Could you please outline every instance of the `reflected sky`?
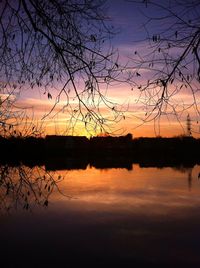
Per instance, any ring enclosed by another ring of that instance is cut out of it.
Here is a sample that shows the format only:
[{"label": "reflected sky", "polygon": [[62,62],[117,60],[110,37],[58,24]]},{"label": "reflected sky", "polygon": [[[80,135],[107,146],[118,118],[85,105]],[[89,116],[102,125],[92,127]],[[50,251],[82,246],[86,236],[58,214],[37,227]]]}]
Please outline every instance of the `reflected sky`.
[{"label": "reflected sky", "polygon": [[[138,210],[145,213],[166,213],[172,209],[177,209],[183,207],[191,207],[199,204],[200,198],[200,182],[198,179],[199,166],[195,166],[193,170],[189,168],[184,169],[166,168],[159,169],[155,168],[141,168],[137,165],[133,165],[133,170],[129,171],[125,169],[113,169],[101,170],[93,168],[87,168],[87,170],[77,171],[76,170],[67,172],[61,170],[61,174],[66,177],[60,184],[62,191],[73,197],[71,201],[66,205],[78,206],[83,203],[88,207],[99,209],[126,210]],[[65,202],[64,197],[55,195],[54,197],[59,202]]]},{"label": "reflected sky", "polygon": [[[115,169],[99,170],[89,167],[85,170],[59,171],[60,175],[65,177],[59,184],[62,195],[56,187],[49,198],[49,207],[39,207],[30,211],[22,210],[1,214],[0,219],[0,231],[3,255],[10,265],[20,264],[21,260],[32,259],[32,267],[41,266],[56,267],[60,263],[92,262],[109,263],[130,262],[134,264],[155,265],[171,264],[192,265],[200,263],[199,251],[200,243],[200,233],[199,229],[200,219],[200,181],[198,177],[200,166],[196,166],[192,169],[184,168],[141,168],[137,165],[133,165],[133,169],[129,171],[125,169]],[[13,258],[7,258],[11,253]]]}]

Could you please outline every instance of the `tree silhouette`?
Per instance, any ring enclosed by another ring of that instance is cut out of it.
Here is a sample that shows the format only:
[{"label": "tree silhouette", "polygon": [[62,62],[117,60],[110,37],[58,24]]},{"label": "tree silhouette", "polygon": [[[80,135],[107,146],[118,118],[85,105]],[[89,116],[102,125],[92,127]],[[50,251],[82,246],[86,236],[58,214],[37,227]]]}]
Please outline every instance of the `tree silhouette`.
[{"label": "tree silhouette", "polygon": [[[100,86],[102,84],[108,85],[110,82],[120,80],[119,74],[123,71],[118,62],[118,56],[112,48],[109,41],[113,33],[113,29],[106,23],[106,19],[104,15],[104,1],[98,0],[93,1],[89,0],[82,1],[76,0],[70,0],[66,1],[60,0],[43,1],[29,0],[6,0],[0,2],[0,80],[1,78],[0,90],[1,96],[15,96],[17,92],[21,92],[24,88],[36,90],[38,88],[46,95],[48,99],[52,99],[54,94],[54,90],[57,89],[55,103],[51,110],[44,117],[50,116],[55,109],[60,100],[64,100],[65,104],[59,111],[66,113],[70,119],[69,123],[72,128],[78,121],[82,122],[85,127],[89,132],[91,128],[96,131],[105,130],[110,121],[117,121],[123,118],[123,112],[119,106],[108,99],[106,95],[106,89],[102,90]],[[106,118],[102,115],[102,107],[108,109],[113,116]],[[2,118],[4,126],[6,122]]]},{"label": "tree silhouette", "polygon": [[16,99],[14,94],[2,94],[0,97],[0,135],[3,137],[29,137],[27,136],[41,137],[43,133],[43,123],[39,122],[34,119],[34,115],[32,112],[32,116],[27,116],[27,109],[16,105]]},{"label": "tree silhouette", "polygon": [[[178,120],[183,113],[185,118],[188,110],[194,109],[198,118],[200,114],[199,107],[200,65],[200,3],[198,0],[190,1],[186,0],[164,1],[146,1],[130,1],[136,4],[142,4],[142,11],[145,14],[146,20],[143,26],[146,32],[146,38],[143,42],[143,51],[136,51],[133,60],[136,68],[136,72],[138,80],[137,86],[140,92],[140,99],[146,106],[145,121],[154,120],[159,120],[162,115],[174,115]],[[188,100],[181,100],[181,93],[186,94]],[[144,74],[147,79],[143,78]]]}]

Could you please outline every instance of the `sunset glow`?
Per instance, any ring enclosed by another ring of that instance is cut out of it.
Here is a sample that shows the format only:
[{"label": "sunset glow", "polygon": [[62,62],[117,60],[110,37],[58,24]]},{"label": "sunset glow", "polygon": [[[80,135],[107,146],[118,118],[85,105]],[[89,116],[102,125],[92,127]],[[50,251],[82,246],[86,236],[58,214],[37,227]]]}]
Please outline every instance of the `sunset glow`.
[{"label": "sunset glow", "polygon": [[[124,72],[133,76],[133,87],[130,83],[117,82],[107,86],[100,84],[100,90],[111,102],[116,104],[116,110],[124,113],[116,121],[112,111],[113,107],[107,107],[102,103],[98,104],[98,99],[94,101],[99,105],[100,111],[103,117],[107,120],[106,122],[110,135],[121,135],[129,133],[133,134],[133,137],[145,136],[152,137],[158,136],[171,137],[186,134],[186,119],[189,113],[191,120],[193,137],[199,137],[199,126],[197,108],[198,110],[200,96],[198,90],[195,94],[196,107],[193,105],[194,101],[194,96],[189,88],[182,89],[177,95],[170,96],[170,105],[166,106],[164,113],[154,120],[156,113],[153,109],[153,102],[149,103],[149,107],[145,106],[149,97],[148,94],[143,96],[137,86],[141,83],[146,83],[152,73],[151,67],[138,75],[132,60],[134,53],[141,54],[149,50],[149,44],[145,38],[146,34],[142,26],[147,19],[141,11],[139,7],[135,6],[130,2],[125,2],[122,0],[114,2],[110,0],[106,5],[106,16],[114,27],[117,33],[113,35],[109,45],[112,46],[119,56],[119,64],[128,65],[128,70]],[[77,119],[71,117],[73,110],[79,109],[79,104],[73,88],[68,88],[69,96],[70,106],[66,105],[67,101],[66,97],[63,93],[58,100],[59,92],[63,85],[58,83],[55,87],[47,89],[42,86],[37,86],[30,88],[27,84],[27,89],[22,91],[20,94],[14,94],[17,100],[16,105],[26,109],[29,120],[35,120],[43,125],[44,134],[75,135],[83,135],[88,137],[100,134],[105,134],[103,130],[98,129],[94,130],[92,124],[87,130],[80,115]],[[82,92],[85,86],[81,77],[79,85],[78,92]],[[175,49],[173,50],[174,58],[181,52]],[[150,7],[151,15],[156,15],[156,12]],[[172,110],[175,106],[179,114],[177,114]],[[150,31],[159,29],[159,25]],[[151,117],[147,116],[152,112]],[[6,97],[2,95],[1,99]],[[51,93],[49,96],[48,89]],[[176,86],[181,87],[181,84]],[[55,102],[57,104],[54,108]]]},{"label": "sunset glow", "polygon": [[176,267],[200,267],[200,111],[200,0],[13,0],[2,0],[0,4],[0,211],[1,267],[49,267],[123,267],[153,268]]},{"label": "sunset glow", "polygon": [[[186,133],[186,123],[187,115],[190,114],[193,130],[193,137],[199,137],[199,132],[198,117],[193,108],[185,110],[178,118],[171,115],[162,116],[159,121],[152,120],[148,122],[143,121],[145,117],[146,109],[141,103],[137,103],[138,91],[132,91],[129,86],[121,86],[112,87],[108,92],[109,99],[121,105],[125,112],[125,118],[123,118],[117,123],[114,122],[110,124],[114,135],[123,135],[128,133],[132,133],[134,138],[142,136],[153,137],[160,135],[165,137],[169,137],[183,135]],[[34,114],[34,119],[42,123],[46,134],[59,134],[63,135],[66,134],[83,135],[88,137],[98,135],[99,133],[86,131],[82,122],[77,122],[75,127],[73,130],[69,128],[70,116],[67,112],[61,110],[65,104],[65,100],[64,99],[60,101],[49,116],[43,119],[44,115],[48,113],[55,104],[55,97],[51,100],[48,100],[46,96],[41,94],[35,98],[35,93],[30,92],[26,92],[26,94],[21,94],[16,104],[20,107],[24,107],[28,108],[30,119]],[[192,96],[187,92],[174,98],[177,102],[187,103],[188,107],[192,100]],[[110,112],[107,107],[102,106],[101,110],[103,115],[106,117],[110,117]],[[57,96],[55,90],[54,96]],[[77,106],[77,103],[73,104]]]}]

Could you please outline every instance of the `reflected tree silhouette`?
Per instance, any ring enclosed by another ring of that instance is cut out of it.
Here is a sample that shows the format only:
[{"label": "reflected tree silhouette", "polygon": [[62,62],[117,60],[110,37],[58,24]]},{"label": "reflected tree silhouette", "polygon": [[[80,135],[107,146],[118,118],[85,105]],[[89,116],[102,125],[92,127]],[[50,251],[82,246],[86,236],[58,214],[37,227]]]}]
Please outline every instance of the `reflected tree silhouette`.
[{"label": "reflected tree silhouette", "polygon": [[4,166],[0,166],[0,211],[7,211],[19,209],[32,210],[36,206],[48,207],[49,203],[49,199],[52,193],[57,190],[60,194],[65,195],[60,190],[58,185],[64,178],[64,177],[54,172],[47,172],[44,168],[39,166],[31,168],[23,165],[13,167],[6,165],[2,165]]}]

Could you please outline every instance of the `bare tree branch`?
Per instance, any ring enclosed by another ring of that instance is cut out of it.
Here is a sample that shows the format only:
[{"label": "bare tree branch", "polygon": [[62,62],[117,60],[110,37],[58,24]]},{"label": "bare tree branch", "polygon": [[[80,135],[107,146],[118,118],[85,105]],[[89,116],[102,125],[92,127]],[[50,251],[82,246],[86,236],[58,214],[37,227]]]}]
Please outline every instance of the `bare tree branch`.
[{"label": "bare tree branch", "polygon": [[[133,1],[129,1],[143,6],[143,13],[146,14],[146,23],[144,23],[144,28],[147,34],[147,38],[141,42],[147,48],[143,51],[136,51],[132,60],[137,71],[140,75],[137,86],[141,93],[140,99],[146,106],[146,113],[144,121],[159,120],[161,116],[171,115],[175,116],[179,120],[181,115],[188,113],[192,107],[198,119],[200,115],[199,105],[200,79],[200,60],[199,56],[200,48],[200,5],[199,1],[195,0],[191,2],[186,0],[167,1],[163,2],[155,1]],[[181,102],[180,98],[183,93],[188,95],[188,101]]]},{"label": "bare tree branch", "polygon": [[[35,90],[38,88],[46,94],[48,99],[52,99],[56,89],[58,90],[54,106],[43,118],[53,115],[55,108],[62,98],[65,102],[66,117],[71,119],[71,127],[79,120],[89,131],[109,131],[109,124],[116,121],[116,114],[118,119],[123,118],[123,114],[126,110],[115,104],[105,96],[103,91],[100,85],[107,85],[115,81],[121,82],[122,80],[128,82],[130,77],[122,78],[121,74],[125,67],[121,66],[118,62],[118,56],[111,46],[109,41],[113,34],[113,28],[107,23],[104,14],[104,7],[105,1],[97,0],[93,1],[89,0],[83,1],[74,0],[64,1],[54,1],[19,0],[17,1],[4,1],[0,6],[2,11],[0,17],[0,39],[2,40],[0,44],[0,78],[4,82],[5,86],[4,90],[1,90],[3,94],[7,93],[12,85],[15,84],[15,91],[21,92],[25,88]],[[110,115],[107,118],[102,112],[103,107],[107,109]]]}]

